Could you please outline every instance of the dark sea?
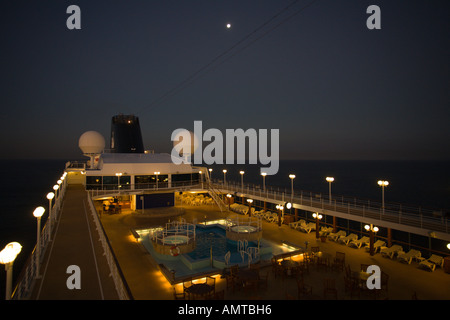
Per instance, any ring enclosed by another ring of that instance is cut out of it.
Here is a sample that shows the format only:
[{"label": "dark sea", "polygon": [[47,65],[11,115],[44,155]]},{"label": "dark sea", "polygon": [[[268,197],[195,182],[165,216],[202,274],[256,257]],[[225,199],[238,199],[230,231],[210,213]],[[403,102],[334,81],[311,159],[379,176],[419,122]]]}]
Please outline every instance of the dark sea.
[{"label": "dark sea", "polygon": [[[299,190],[328,194],[328,184],[324,178],[331,175],[335,180],[332,185],[333,196],[341,195],[381,201],[381,189],[377,183],[378,179],[387,180],[391,183],[385,190],[385,201],[421,206],[432,209],[450,211],[450,161],[291,161],[281,161],[278,174],[266,177],[266,186],[289,192],[291,187],[290,174],[295,174],[294,187],[295,193]],[[47,193],[53,191],[52,187],[63,173],[66,160],[0,160],[1,194],[0,250],[9,242],[16,241],[22,244],[22,251],[14,263],[14,282],[18,277],[36,242],[36,220],[31,213],[38,206],[43,206],[48,210]],[[222,169],[227,169],[226,181],[242,182],[239,171],[244,170],[244,183],[262,184],[259,165],[213,165],[212,179],[223,179]],[[4,268],[0,267],[0,298],[4,297],[5,275]]]}]

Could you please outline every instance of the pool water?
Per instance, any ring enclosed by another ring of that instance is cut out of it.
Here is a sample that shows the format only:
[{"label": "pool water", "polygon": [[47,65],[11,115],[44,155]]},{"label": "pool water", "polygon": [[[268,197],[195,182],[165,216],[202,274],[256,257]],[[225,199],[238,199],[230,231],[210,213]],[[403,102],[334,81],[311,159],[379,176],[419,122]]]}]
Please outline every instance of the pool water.
[{"label": "pool water", "polygon": [[[216,227],[211,227],[201,228],[203,227],[196,228],[196,249],[193,251],[187,254],[190,258],[195,259],[201,259],[210,258],[212,249],[212,254],[215,259],[224,260],[225,255],[229,250],[233,258],[233,254],[239,255],[239,260],[242,260],[240,254],[237,249],[238,245],[236,241],[233,241],[226,238],[226,232],[222,227],[214,226]],[[258,246],[257,242],[248,242],[248,247],[256,247]],[[239,261],[233,261],[234,259],[230,261],[237,262]]]},{"label": "pool water", "polygon": [[[191,252],[174,256],[161,254],[155,251],[150,236],[148,236],[148,230],[135,230],[140,235],[141,243],[147,250],[158,264],[162,264],[169,270],[175,273],[175,277],[193,276],[199,273],[211,271],[220,271],[226,267],[225,260],[225,255],[230,251],[230,257],[228,265],[233,265],[238,264],[243,266],[248,265],[248,257],[244,254],[244,261],[238,249],[238,242],[226,238],[226,231],[224,226],[218,224],[214,225],[196,225],[196,248]],[[273,243],[262,238],[259,243],[260,253],[260,260],[269,260],[274,255],[294,250]],[[258,247],[258,242],[248,242],[248,247]]]}]

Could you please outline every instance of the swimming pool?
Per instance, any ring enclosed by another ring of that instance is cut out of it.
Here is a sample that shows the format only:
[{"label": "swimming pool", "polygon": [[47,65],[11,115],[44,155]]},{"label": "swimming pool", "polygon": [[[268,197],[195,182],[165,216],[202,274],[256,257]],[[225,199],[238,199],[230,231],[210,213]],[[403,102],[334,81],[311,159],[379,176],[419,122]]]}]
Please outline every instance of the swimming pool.
[{"label": "swimming pool", "polygon": [[[139,234],[141,243],[151,255],[158,264],[162,265],[173,274],[175,278],[189,276],[194,276],[195,274],[212,271],[220,271],[226,267],[226,256],[229,251],[228,266],[237,264],[243,266],[248,265],[248,255],[241,255],[238,246],[238,242],[233,240],[227,239],[224,225],[218,223],[216,224],[200,224],[196,225],[196,244],[195,248],[192,252],[172,256],[158,253],[154,248],[151,239],[153,231],[151,229],[135,230]],[[259,254],[257,258],[253,255],[252,262],[260,260],[269,260],[274,255],[294,250],[260,238],[259,244],[257,241],[248,241],[245,248],[259,248]],[[183,240],[173,238],[174,242]]]}]

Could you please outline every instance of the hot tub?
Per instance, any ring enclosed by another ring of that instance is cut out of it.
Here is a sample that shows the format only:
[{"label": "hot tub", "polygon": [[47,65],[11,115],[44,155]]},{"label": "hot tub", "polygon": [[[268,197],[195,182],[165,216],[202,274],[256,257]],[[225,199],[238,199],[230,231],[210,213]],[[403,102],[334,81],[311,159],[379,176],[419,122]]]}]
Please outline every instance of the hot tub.
[{"label": "hot tub", "polygon": [[231,231],[238,233],[248,233],[255,232],[257,230],[254,226],[244,225],[238,225],[240,226],[235,226],[231,228]]},{"label": "hot tub", "polygon": [[173,236],[168,236],[163,239],[163,245],[179,245],[188,243],[189,239],[189,237],[184,235],[171,235]]}]

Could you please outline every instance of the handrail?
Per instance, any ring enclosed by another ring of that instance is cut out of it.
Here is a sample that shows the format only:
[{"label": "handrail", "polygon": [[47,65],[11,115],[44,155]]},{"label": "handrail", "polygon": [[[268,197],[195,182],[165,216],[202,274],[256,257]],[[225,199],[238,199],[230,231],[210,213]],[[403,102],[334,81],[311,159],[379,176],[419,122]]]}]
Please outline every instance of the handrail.
[{"label": "handrail", "polygon": [[120,300],[132,300],[134,299],[130,289],[126,281],[117,259],[114,253],[110,243],[103,227],[99,220],[98,214],[93,203],[92,199],[88,194],[88,201],[91,212],[92,217],[99,235],[107,262],[115,285],[116,291],[118,295]]},{"label": "handrail", "polygon": [[40,246],[40,251],[39,262],[37,257],[36,250],[37,246],[34,247],[18,278],[17,283],[11,295],[11,299],[15,300],[28,299],[32,292],[32,288],[35,282],[37,270],[37,265],[42,263],[50,238],[50,232],[54,232],[54,225],[59,217],[67,185],[66,179],[60,186],[59,192],[54,200],[52,208],[51,219],[47,218],[46,222],[41,231],[40,242],[38,245]]},{"label": "handrail", "polygon": [[239,195],[244,191],[245,196],[251,196],[269,199],[282,202],[290,202],[291,198],[294,204],[310,207],[315,210],[327,210],[389,222],[415,227],[430,229],[436,231],[450,233],[450,219],[442,214],[444,213],[422,208],[416,208],[394,205],[390,203],[385,203],[384,208],[378,201],[371,201],[363,202],[356,199],[349,199],[333,196],[331,200],[318,194],[310,193],[306,194],[301,191],[294,191],[293,195],[289,193],[270,191],[266,188],[265,193],[262,189],[248,186],[243,189],[241,184],[230,182],[224,183],[219,181],[214,183],[218,189],[234,192]]},{"label": "handrail", "polygon": [[184,220],[180,222],[176,220],[165,224],[167,225],[161,230],[155,231],[152,236],[152,240],[158,243],[163,245],[167,244],[165,240],[166,237],[176,235],[182,235],[186,236],[188,240],[183,244],[188,244],[192,242],[195,242],[196,232],[195,228],[195,224],[188,223]]},{"label": "handrail", "polygon": [[208,182],[208,192],[216,203],[221,211],[221,212],[226,211],[226,205],[218,194],[217,190],[214,188],[213,184],[212,184]]}]

